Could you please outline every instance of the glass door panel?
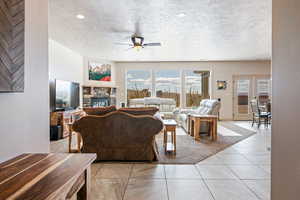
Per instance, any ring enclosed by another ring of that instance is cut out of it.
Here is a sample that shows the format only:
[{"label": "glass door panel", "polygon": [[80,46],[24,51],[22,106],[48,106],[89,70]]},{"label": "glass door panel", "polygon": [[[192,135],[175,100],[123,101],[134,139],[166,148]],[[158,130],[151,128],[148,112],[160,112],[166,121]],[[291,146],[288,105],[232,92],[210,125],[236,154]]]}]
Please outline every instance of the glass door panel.
[{"label": "glass door panel", "polygon": [[260,105],[264,105],[268,103],[270,98],[270,79],[259,79],[257,80],[256,81],[257,94],[256,96],[258,100],[259,104]]},{"label": "glass door panel", "polygon": [[235,76],[233,77],[234,83],[233,105],[233,114],[234,120],[250,120],[251,118],[250,105],[250,101],[253,97],[253,90],[252,92],[253,86],[253,77],[251,76],[245,76],[241,75],[239,76]]},{"label": "glass door panel", "polygon": [[249,112],[249,100],[250,84],[250,80],[237,80],[237,94],[238,102],[237,100],[238,106],[238,113],[241,114],[248,114]]},{"label": "glass door panel", "polygon": [[237,76],[233,76],[234,83],[233,110],[233,116],[234,120],[252,120],[252,112],[250,108],[250,101],[256,98],[260,106],[267,108],[267,104],[270,102],[271,92],[271,83],[269,75],[239,75]]}]

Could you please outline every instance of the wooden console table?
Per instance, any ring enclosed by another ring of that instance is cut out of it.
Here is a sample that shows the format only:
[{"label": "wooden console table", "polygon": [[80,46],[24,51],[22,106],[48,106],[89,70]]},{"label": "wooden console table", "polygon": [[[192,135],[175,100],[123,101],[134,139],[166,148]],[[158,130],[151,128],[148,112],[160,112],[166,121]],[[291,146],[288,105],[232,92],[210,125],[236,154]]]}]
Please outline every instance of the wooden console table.
[{"label": "wooden console table", "polygon": [[29,200],[27,199],[36,200],[54,200],[69,199],[76,195],[78,200],[85,200],[89,199],[90,189],[90,165],[96,158],[96,154],[24,154],[0,164],[0,199]]},{"label": "wooden console table", "polygon": [[209,123],[210,127],[210,135],[212,140],[215,141],[217,140],[217,126],[218,116],[212,115],[197,115],[193,114],[188,116],[188,133],[192,136],[194,136],[195,140],[200,140],[200,132],[201,122],[205,122]]}]

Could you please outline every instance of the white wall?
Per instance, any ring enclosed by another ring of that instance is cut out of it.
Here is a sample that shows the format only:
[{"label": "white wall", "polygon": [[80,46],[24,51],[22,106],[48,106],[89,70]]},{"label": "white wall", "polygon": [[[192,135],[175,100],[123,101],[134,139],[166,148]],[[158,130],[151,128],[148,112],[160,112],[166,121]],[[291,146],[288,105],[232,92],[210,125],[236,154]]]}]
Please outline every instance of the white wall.
[{"label": "white wall", "polygon": [[[49,73],[50,79],[56,79],[68,81],[77,82],[82,86],[89,86],[110,87],[116,87],[116,71],[114,62],[99,58],[93,58],[85,57],[54,40],[49,39]],[[112,81],[108,82],[90,81],[88,78],[88,62],[94,62],[106,64],[112,64]],[[82,103],[82,92],[80,92],[80,100]]]},{"label": "white wall", "polygon": [[49,113],[48,80],[48,0],[25,0],[25,85],[25,92],[23,93],[0,94],[0,133],[1,137],[0,142],[0,162],[22,153],[25,152],[49,152]]},{"label": "white wall", "polygon": [[49,39],[49,70],[50,78],[52,79],[56,79],[68,81],[77,82],[81,84],[83,84],[83,68],[84,62],[83,57],[79,53],[75,52],[70,49],[51,39]]},{"label": "white wall", "polygon": [[273,0],[273,47],[272,70],[273,85],[272,116],[272,176],[272,200],[292,200],[299,199],[300,177],[300,142],[299,119],[300,108],[299,104],[300,100],[300,36],[300,0]]},{"label": "white wall", "polygon": [[[220,118],[227,120],[232,120],[233,116],[233,75],[271,75],[271,61],[263,61],[259,62],[251,61],[246,61],[244,62],[224,62],[213,64],[212,72],[212,98],[222,98],[222,107],[220,113]],[[217,80],[224,80],[228,81],[228,86],[227,90],[217,90],[216,83]]]},{"label": "white wall", "polygon": [[[233,94],[232,79],[233,75],[243,75],[252,74],[254,75],[259,74],[270,75],[271,71],[271,66],[270,61],[245,61],[241,62],[116,62],[117,75],[117,79],[116,83],[120,88],[118,97],[120,100],[120,102],[126,102],[125,89],[125,78],[126,70],[131,69],[187,69],[208,70],[212,72],[211,77],[211,94],[212,98],[221,98],[222,102],[222,106],[220,114],[221,119],[226,119],[224,120],[232,119],[233,101],[232,102]],[[227,90],[221,91],[216,89],[216,80],[221,80],[228,81],[228,85]]]}]

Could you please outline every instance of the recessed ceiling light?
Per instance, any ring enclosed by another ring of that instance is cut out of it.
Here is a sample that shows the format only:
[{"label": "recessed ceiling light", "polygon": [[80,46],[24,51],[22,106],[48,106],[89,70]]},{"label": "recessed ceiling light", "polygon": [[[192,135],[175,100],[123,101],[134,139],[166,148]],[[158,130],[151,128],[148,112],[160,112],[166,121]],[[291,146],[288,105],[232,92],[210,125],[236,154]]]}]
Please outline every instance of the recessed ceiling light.
[{"label": "recessed ceiling light", "polygon": [[84,15],[80,14],[79,13],[76,17],[79,19],[84,19],[86,17]]},{"label": "recessed ceiling light", "polygon": [[181,18],[186,16],[186,14],[184,13],[179,13],[177,16]]}]

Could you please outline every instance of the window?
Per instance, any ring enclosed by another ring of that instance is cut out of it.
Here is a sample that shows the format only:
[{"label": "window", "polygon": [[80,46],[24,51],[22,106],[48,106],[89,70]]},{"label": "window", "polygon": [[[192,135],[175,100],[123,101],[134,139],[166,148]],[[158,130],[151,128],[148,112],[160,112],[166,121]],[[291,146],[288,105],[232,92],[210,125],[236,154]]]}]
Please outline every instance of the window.
[{"label": "window", "polygon": [[157,70],[159,71],[155,71],[155,87],[156,95],[157,97],[166,98],[173,98],[176,102],[176,106],[179,107],[180,105],[180,87],[181,89],[180,82],[180,71],[178,70]]},{"label": "window", "polygon": [[209,98],[209,72],[203,71],[190,70],[186,70],[185,73],[185,90],[186,106],[189,107],[198,107],[202,99]]},{"label": "window", "polygon": [[196,71],[188,70],[186,71],[185,72],[185,88],[186,106],[189,107],[194,107],[199,106],[200,102],[202,98],[201,78],[201,74],[197,73],[194,72]]},{"label": "window", "polygon": [[151,71],[147,70],[129,70],[127,73],[127,78],[126,76],[127,82],[126,80],[127,88],[127,101],[129,101],[131,99],[139,98],[150,97],[151,95],[151,84],[152,86],[151,77]]},{"label": "window", "polygon": [[[157,70],[146,70],[128,70],[126,75],[127,97],[127,101],[128,105],[132,105],[137,106],[144,101],[139,100],[140,98],[149,97],[171,98],[175,100],[177,107],[198,107],[202,99],[210,98],[209,93],[209,87],[210,71],[184,70],[167,69]],[[134,98],[136,100],[129,101]]]}]

